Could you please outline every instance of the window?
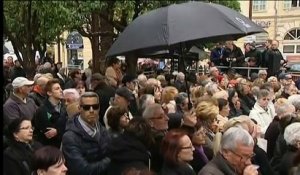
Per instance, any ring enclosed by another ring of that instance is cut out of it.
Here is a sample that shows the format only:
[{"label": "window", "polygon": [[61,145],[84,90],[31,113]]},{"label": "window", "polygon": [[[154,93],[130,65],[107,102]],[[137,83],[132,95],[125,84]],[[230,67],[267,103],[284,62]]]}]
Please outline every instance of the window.
[{"label": "window", "polygon": [[262,11],[266,10],[266,0],[253,0],[253,2],[252,7],[253,11]]},{"label": "window", "polygon": [[291,30],[285,35],[284,40],[296,40],[300,39],[300,28],[296,28],[296,29]]},{"label": "window", "polygon": [[290,0],[292,1],[291,6],[294,7],[300,7],[300,0]]},{"label": "window", "polygon": [[296,53],[300,53],[300,45],[297,45],[296,52]]},{"label": "window", "polygon": [[285,43],[287,44],[283,45],[283,53],[290,54],[299,54],[300,52],[300,47],[299,43],[300,39],[300,28],[294,28],[287,32],[285,36],[284,37]]},{"label": "window", "polygon": [[288,9],[292,7],[300,7],[300,0],[284,0],[284,9]]},{"label": "window", "polygon": [[283,53],[294,53],[294,51],[295,45],[284,45],[283,48]]}]

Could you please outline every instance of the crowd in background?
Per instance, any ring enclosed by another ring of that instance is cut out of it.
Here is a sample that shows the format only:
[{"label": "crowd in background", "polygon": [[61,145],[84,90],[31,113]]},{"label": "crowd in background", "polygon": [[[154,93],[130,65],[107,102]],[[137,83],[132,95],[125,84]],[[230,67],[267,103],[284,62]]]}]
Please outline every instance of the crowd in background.
[{"label": "crowd in background", "polygon": [[[59,174],[80,175],[84,174],[97,175],[136,175],[140,174],[185,175],[229,174],[234,175],[275,175],[300,174],[300,105],[299,80],[295,82],[290,74],[278,71],[276,51],[277,41],[273,41],[263,57],[248,53],[253,50],[251,45],[245,45],[247,49],[245,55],[231,42],[227,42],[225,48],[218,46],[212,51],[212,62],[216,65],[242,66],[246,63],[250,64],[254,60],[256,66],[268,67],[268,70],[261,70],[249,77],[244,76],[243,71],[231,69],[225,71],[211,65],[208,74],[179,72],[165,73],[158,71],[154,75],[146,76],[141,70],[138,75],[130,75],[122,71],[120,59],[111,58],[104,75],[92,72],[92,61],[86,70],[74,69],[67,74],[61,63],[54,64],[46,61],[39,66],[33,81],[28,80],[24,71],[18,62],[8,58],[4,66],[3,108],[4,148],[4,174],[9,175],[27,174],[48,175]],[[219,56],[213,57],[218,52],[222,50]],[[251,54],[245,62],[246,54]],[[283,62],[279,58],[279,67]],[[277,63],[271,64],[275,59]]]}]

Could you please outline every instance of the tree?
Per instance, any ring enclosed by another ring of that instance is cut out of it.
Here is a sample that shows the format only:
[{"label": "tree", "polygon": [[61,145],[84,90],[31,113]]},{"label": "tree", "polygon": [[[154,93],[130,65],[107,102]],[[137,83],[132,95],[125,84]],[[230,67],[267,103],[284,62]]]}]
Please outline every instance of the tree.
[{"label": "tree", "polygon": [[[69,28],[73,21],[72,16],[67,8],[65,8],[65,2],[61,1],[31,1],[4,1],[4,23],[3,27],[4,31],[4,35],[11,41],[16,55],[18,59],[23,66],[29,78],[33,78],[35,71],[35,52],[39,51],[40,55],[44,54],[47,48],[47,44],[50,44],[61,39],[57,37],[64,31]],[[19,51],[22,55],[23,59],[22,60]]]}]

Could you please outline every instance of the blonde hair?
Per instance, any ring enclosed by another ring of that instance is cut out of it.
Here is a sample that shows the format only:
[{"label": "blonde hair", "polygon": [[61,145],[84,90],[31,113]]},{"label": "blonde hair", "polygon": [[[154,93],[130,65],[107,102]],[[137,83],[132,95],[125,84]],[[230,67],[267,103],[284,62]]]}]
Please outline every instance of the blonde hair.
[{"label": "blonde hair", "polygon": [[175,87],[171,86],[168,86],[164,88],[162,94],[161,98],[161,102],[162,104],[164,103],[168,104],[170,101],[175,100],[175,98],[179,92],[178,91]]},{"label": "blonde hair", "polygon": [[202,100],[197,104],[196,109],[197,110],[195,110],[197,118],[201,120],[202,121],[212,121],[216,118],[219,113],[219,109],[217,100],[214,98],[207,98]]}]

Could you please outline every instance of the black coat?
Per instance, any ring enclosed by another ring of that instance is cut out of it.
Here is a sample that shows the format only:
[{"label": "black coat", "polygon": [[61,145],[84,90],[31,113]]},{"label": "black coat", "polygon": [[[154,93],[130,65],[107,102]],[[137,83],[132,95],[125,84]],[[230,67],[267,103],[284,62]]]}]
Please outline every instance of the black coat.
[{"label": "black coat", "polygon": [[28,144],[20,142],[14,141],[10,141],[9,145],[11,145],[5,149],[3,157],[3,170],[4,174],[9,175],[31,175],[32,169],[32,160],[33,154],[35,150],[41,147],[40,143],[35,142]]},{"label": "black coat", "polygon": [[239,95],[241,107],[242,113],[244,115],[249,115],[250,111],[253,107],[256,101],[254,97],[250,95]]},{"label": "black coat", "polygon": [[243,67],[245,62],[244,54],[243,53],[241,49],[235,45],[233,46],[233,50],[228,49],[230,48],[225,48],[223,55],[223,59],[222,57],[223,63],[225,66],[229,66],[229,62],[225,60],[227,59],[225,58],[236,58],[236,61],[234,62],[232,62],[232,67],[238,66],[239,67]]},{"label": "black coat", "polygon": [[276,116],[270,124],[267,129],[265,133],[265,138],[267,141],[267,156],[270,161],[273,156],[276,144],[276,139],[277,141],[278,136],[280,133],[280,129],[279,120],[277,116]]},{"label": "black coat", "polygon": [[110,105],[109,103],[112,96],[113,98],[115,94],[115,88],[112,87],[105,84],[106,83],[100,83],[102,84],[98,84],[94,89],[94,92],[97,93],[100,99],[100,104],[99,119],[100,123],[104,126],[104,123],[103,118],[106,111]]},{"label": "black coat", "polygon": [[24,69],[22,67],[18,67],[14,66],[15,67],[12,67],[10,72],[11,76],[10,74],[11,80],[12,82],[15,78],[20,77],[26,77],[26,73]]},{"label": "black coat", "polygon": [[107,131],[103,126],[99,125],[99,133],[98,137],[91,137],[82,127],[78,120],[78,116],[76,116],[68,120],[66,127],[66,131],[63,136],[62,143],[62,150],[66,160],[66,165],[68,168],[68,175],[81,175],[85,174],[92,175],[105,175],[108,166],[111,160],[107,156],[107,149],[110,142],[110,137]]},{"label": "black coat", "polygon": [[288,146],[288,150],[287,151],[283,156],[280,163],[279,170],[279,175],[288,175],[289,173],[289,169],[290,171],[293,166],[294,168],[294,161],[297,155],[297,150],[298,152],[298,156],[300,151],[296,148],[291,146]]},{"label": "black coat", "polygon": [[261,174],[262,175],[275,175],[275,174],[268,160],[268,158],[266,152],[262,149],[256,144],[254,147],[254,151],[255,155],[253,158],[252,163],[258,165],[259,165],[259,169],[258,170]]},{"label": "black coat", "polygon": [[[34,117],[33,123],[35,127],[34,133],[36,137],[36,140],[43,144],[44,145],[50,145],[55,146],[59,148],[61,144],[62,137],[65,131],[65,129],[67,118],[67,114],[65,106],[62,103],[60,112],[57,112],[54,107],[48,99],[47,99],[41,107],[39,107]],[[48,127],[51,127],[56,129],[58,134],[54,137],[50,139],[47,138],[44,133],[46,132]]]},{"label": "black coat", "polygon": [[43,104],[47,97],[46,96],[42,96],[42,95],[38,93],[33,91],[34,92],[30,92],[28,96],[28,97],[34,100],[35,104],[39,107]]},{"label": "black coat", "polygon": [[164,163],[160,174],[163,175],[196,175],[195,171],[193,169],[189,164],[177,165],[171,166],[173,165],[169,165],[165,163]]},{"label": "black coat", "polygon": [[281,63],[280,63],[282,59],[284,62],[284,59],[281,53],[278,49],[274,50],[271,49],[267,51],[265,57],[265,61],[267,61],[268,65],[267,63],[268,71],[267,69],[268,76],[275,76],[279,73],[280,69]]},{"label": "black coat", "polygon": [[130,135],[125,132],[125,133],[114,139],[112,141],[108,149],[108,154],[111,160],[111,162],[108,168],[108,175],[121,175],[123,171],[129,168],[141,169],[141,170],[150,168],[150,159],[151,157],[150,153],[146,147],[143,143],[133,136]]}]

